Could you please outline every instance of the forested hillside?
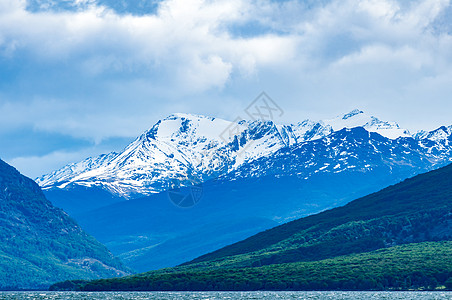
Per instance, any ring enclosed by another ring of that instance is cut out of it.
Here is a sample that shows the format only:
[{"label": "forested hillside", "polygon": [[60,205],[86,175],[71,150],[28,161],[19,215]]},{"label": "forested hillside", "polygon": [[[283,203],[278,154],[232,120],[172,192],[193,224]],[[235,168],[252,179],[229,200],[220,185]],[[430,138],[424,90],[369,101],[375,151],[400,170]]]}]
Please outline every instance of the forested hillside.
[{"label": "forested hillside", "polygon": [[77,278],[90,279],[126,275],[128,271],[104,246],[88,235],[63,211],[53,206],[44,196],[38,185],[30,179],[23,176],[12,167],[0,160],[0,289],[27,289],[46,288],[55,281]]},{"label": "forested hillside", "polygon": [[[430,289],[451,287],[452,267],[452,165],[413,178],[352,202],[347,205],[294,221],[263,232],[240,242],[203,256],[176,268],[166,269],[124,278],[81,283],[76,288],[87,290],[201,290],[314,289]],[[65,288],[71,283],[64,283]]]}]

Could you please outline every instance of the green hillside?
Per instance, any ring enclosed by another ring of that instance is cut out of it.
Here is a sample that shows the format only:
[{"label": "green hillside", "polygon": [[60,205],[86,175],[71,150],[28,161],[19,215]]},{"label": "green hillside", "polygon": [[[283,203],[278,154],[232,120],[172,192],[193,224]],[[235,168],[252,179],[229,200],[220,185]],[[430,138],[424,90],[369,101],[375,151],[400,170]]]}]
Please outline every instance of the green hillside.
[{"label": "green hillside", "polygon": [[452,172],[452,165],[418,176],[354,201],[345,206],[291,222],[258,234],[245,240],[201,257],[176,268],[162,270],[119,279],[105,280],[79,284],[79,288],[87,290],[220,290],[291,289],[430,289],[450,287],[452,280]]},{"label": "green hillside", "polygon": [[92,279],[125,275],[127,270],[104,246],[88,235],[63,211],[53,206],[44,196],[38,185],[30,179],[23,176],[12,167],[0,160],[0,289],[29,289],[46,288],[52,283],[56,281],[77,278]]},{"label": "green hillside", "polygon": [[[82,282],[78,287],[86,291],[111,290],[227,290],[392,290],[415,289],[431,289],[442,288],[446,285],[452,289],[452,242],[428,242],[424,243],[411,244],[378,250],[373,252],[344,256],[313,262],[304,262],[281,264],[250,268],[218,269],[214,267],[204,269],[184,269],[178,268],[152,272],[123,278],[101,280],[90,282]],[[53,289],[73,288],[77,286],[70,282],[56,284]]]},{"label": "green hillside", "polygon": [[294,221],[260,233],[245,240],[201,257],[187,264],[217,261],[223,261],[222,264],[245,266],[256,264],[267,265],[267,264],[315,260],[354,253],[364,252],[407,243],[429,241],[452,240],[452,165],[449,166],[412,178],[378,192],[351,202],[347,205]]}]

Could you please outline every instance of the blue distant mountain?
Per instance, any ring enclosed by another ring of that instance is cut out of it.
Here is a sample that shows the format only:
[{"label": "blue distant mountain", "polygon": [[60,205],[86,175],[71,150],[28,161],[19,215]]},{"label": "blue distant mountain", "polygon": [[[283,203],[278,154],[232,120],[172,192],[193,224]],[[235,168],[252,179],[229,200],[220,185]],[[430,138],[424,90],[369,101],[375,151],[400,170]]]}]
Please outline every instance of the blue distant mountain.
[{"label": "blue distant mountain", "polygon": [[130,144],[120,153],[111,153],[72,164],[37,179],[49,199],[77,219],[87,231],[104,243],[130,266],[141,271],[176,265],[239,240],[275,225],[345,204],[352,200],[401,181],[411,176],[443,166],[452,160],[452,127],[442,127],[434,131],[411,134],[394,123],[383,121],[357,110],[329,120],[315,122],[308,120],[296,124],[278,125],[271,121],[247,121],[231,122],[214,118],[185,114],[174,114],[160,121]]},{"label": "blue distant mountain", "polygon": [[452,164],[440,169],[416,176],[377,192],[355,200],[346,205],[293,221],[259,233],[247,239],[207,254],[174,268],[167,268],[117,279],[97,280],[90,282],[64,282],[53,285],[52,290],[68,289],[90,291],[146,290],[159,291],[206,291],[305,290],[339,291],[350,290],[385,290],[389,291],[400,290],[420,291],[431,290],[439,291],[452,290]]}]

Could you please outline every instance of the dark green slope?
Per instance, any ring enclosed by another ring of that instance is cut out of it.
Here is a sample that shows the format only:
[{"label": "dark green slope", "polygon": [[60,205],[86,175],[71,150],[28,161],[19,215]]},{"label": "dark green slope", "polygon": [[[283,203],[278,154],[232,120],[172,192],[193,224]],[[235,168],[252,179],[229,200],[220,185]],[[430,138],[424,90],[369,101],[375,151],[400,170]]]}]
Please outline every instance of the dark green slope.
[{"label": "dark green slope", "polygon": [[[445,286],[452,287],[452,165],[418,176],[352,202],[347,205],[288,223],[266,231],[240,242],[203,256],[181,266],[124,278],[81,283],[78,288],[86,290],[199,290],[312,289],[432,289]],[[54,287],[72,286],[68,283]]]},{"label": "dark green slope", "polygon": [[404,245],[358,254],[311,262],[302,262],[245,268],[226,269],[208,268],[186,270],[177,268],[151,272],[123,278],[98,280],[91,282],[65,282],[54,285],[53,289],[77,288],[87,291],[114,290],[219,290],[395,290],[418,289],[452,289],[452,241],[430,242]]},{"label": "dark green slope", "polygon": [[412,242],[447,240],[452,239],[452,164],[440,169],[414,177],[378,192],[351,202],[347,205],[294,221],[263,232],[240,242],[203,256],[187,264],[200,263],[243,254],[247,254],[247,259],[241,261],[245,267],[248,262],[265,264],[320,259],[340,255],[355,253]]},{"label": "dark green slope", "polygon": [[23,176],[12,167],[0,160],[0,289],[16,289],[45,288],[55,281],[77,278],[92,279],[122,275],[126,274],[124,266],[101,244],[87,234],[63,211],[53,206],[44,196],[38,185],[30,179]]}]

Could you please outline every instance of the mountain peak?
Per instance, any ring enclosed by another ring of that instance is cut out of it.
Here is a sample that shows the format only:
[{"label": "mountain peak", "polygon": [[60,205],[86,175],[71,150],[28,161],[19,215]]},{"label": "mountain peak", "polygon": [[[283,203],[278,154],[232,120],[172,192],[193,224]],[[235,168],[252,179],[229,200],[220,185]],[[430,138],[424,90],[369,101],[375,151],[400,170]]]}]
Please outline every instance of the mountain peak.
[{"label": "mountain peak", "polygon": [[373,116],[369,115],[358,109],[355,109],[349,113],[339,116],[335,118],[323,121],[323,123],[332,127],[333,131],[337,131],[346,128],[362,127],[371,132],[375,132],[387,138],[392,139],[396,139],[402,137],[412,137],[408,130],[402,129],[397,123],[393,122],[383,121]]},{"label": "mountain peak", "polygon": [[[63,189],[75,185],[101,187],[121,196],[130,197],[134,194],[146,195],[166,190],[171,180],[182,180],[195,174],[200,181],[230,172],[249,162],[275,153],[281,149],[326,138],[333,133],[343,129],[362,128],[368,132],[374,132],[390,140],[396,140],[401,137],[420,139],[420,135],[413,136],[394,122],[383,121],[360,110],[356,109],[348,113],[329,120],[314,122],[309,120],[293,125],[279,125],[272,121],[227,121],[222,119],[193,114],[181,113],[172,114],[161,120],[132,143],[122,152],[85,160],[79,163],[69,165],[57,171],[40,177],[36,180],[44,189],[59,188]],[[452,128],[448,129],[443,128],[437,132],[430,135],[437,140],[448,138],[452,132]]]},{"label": "mountain peak", "polygon": [[429,132],[425,131],[420,131],[416,133],[414,137],[419,140],[425,139],[438,142],[438,141],[442,141],[446,142],[451,139],[450,138],[452,134],[452,126],[446,127],[447,126],[442,126],[437,129]]},{"label": "mountain peak", "polygon": [[162,141],[169,141],[173,142],[182,139],[188,138],[193,141],[199,138],[202,139],[206,139],[220,141],[221,139],[222,132],[226,130],[233,122],[228,121],[218,118],[194,114],[182,113],[174,113],[157,122],[152,128],[147,131],[147,136],[160,139]]},{"label": "mountain peak", "polygon": [[342,118],[344,120],[346,120],[360,114],[364,114],[364,112],[358,109],[356,109],[354,110],[349,113],[345,114]]},{"label": "mountain peak", "polygon": [[167,117],[162,120],[166,120],[183,119],[193,120],[197,120],[204,119],[214,120],[215,118],[197,114],[183,113],[172,113]]}]

